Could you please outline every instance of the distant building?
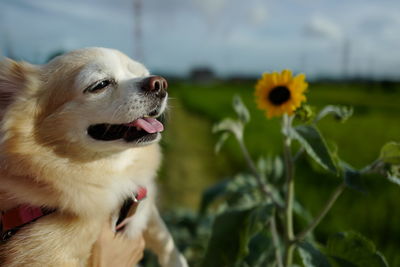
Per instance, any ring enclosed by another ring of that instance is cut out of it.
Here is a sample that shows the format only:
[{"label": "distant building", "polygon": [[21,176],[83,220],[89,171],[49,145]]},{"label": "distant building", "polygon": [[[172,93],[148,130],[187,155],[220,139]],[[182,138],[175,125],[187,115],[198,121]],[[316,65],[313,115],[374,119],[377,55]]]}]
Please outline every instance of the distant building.
[{"label": "distant building", "polygon": [[196,67],[192,69],[190,73],[190,80],[197,83],[210,83],[215,81],[216,80],[216,76],[214,71],[209,67]]}]

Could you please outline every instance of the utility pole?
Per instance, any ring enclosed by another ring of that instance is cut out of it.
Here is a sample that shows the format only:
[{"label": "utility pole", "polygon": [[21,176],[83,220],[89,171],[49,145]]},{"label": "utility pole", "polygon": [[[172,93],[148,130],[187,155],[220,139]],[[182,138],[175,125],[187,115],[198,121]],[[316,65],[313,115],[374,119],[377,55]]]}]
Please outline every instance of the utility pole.
[{"label": "utility pole", "polygon": [[5,56],[6,56],[3,50],[4,43],[5,37],[5,24],[4,17],[5,17],[2,10],[5,8],[3,7],[0,11],[0,44],[0,61],[4,55]]},{"label": "utility pole", "polygon": [[370,54],[369,58],[368,59],[368,65],[367,69],[366,76],[373,80],[375,79],[375,71],[374,67],[375,63],[375,59],[374,59],[373,55]]},{"label": "utility pole", "polygon": [[351,50],[350,41],[349,39],[344,39],[343,43],[342,58],[342,76],[344,80],[348,80],[350,77],[349,73],[350,57]]},{"label": "utility pole", "polygon": [[307,67],[308,67],[307,53],[306,52],[302,52],[302,54],[300,56],[300,72],[305,73],[309,72],[308,71]]},{"label": "utility pole", "polygon": [[134,51],[134,55],[135,59],[139,61],[143,61],[144,59],[142,41],[142,0],[133,0],[134,2]]}]

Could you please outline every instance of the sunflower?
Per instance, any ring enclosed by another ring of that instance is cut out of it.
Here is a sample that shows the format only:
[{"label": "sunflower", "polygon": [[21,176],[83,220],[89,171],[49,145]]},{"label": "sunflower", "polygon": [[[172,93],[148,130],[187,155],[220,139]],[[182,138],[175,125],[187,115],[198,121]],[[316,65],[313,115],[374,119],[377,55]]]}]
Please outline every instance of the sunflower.
[{"label": "sunflower", "polygon": [[256,102],[259,109],[266,111],[266,115],[269,119],[275,116],[280,116],[285,113],[291,116],[295,110],[306,100],[304,93],[308,85],[305,81],[305,74],[300,74],[293,78],[291,70],[284,70],[280,73],[276,72],[272,73],[264,73],[261,79],[256,83],[255,90]]}]

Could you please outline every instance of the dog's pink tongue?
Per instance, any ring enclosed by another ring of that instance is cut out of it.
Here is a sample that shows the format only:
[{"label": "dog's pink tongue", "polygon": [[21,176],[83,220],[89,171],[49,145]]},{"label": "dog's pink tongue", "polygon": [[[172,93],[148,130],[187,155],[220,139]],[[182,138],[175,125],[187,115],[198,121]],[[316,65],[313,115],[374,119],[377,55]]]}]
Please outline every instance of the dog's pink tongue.
[{"label": "dog's pink tongue", "polygon": [[146,118],[141,118],[134,121],[128,124],[130,126],[132,126],[140,128],[144,130],[149,133],[151,133],[162,132],[164,129],[164,127],[162,123],[157,120],[153,118],[148,118],[150,117]]}]

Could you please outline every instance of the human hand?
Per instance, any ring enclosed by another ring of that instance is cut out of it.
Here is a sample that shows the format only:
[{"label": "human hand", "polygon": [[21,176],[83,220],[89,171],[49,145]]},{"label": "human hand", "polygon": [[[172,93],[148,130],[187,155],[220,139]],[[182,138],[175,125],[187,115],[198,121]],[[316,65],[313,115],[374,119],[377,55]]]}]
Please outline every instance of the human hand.
[{"label": "human hand", "polygon": [[106,223],[102,229],[101,233],[98,239],[95,243],[92,249],[91,264],[92,267],[108,267],[112,266],[127,267],[131,267],[138,263],[143,256],[143,252],[145,247],[145,243],[144,239],[142,235],[135,239],[129,239],[121,234],[114,232],[110,224]]}]

